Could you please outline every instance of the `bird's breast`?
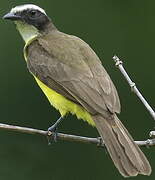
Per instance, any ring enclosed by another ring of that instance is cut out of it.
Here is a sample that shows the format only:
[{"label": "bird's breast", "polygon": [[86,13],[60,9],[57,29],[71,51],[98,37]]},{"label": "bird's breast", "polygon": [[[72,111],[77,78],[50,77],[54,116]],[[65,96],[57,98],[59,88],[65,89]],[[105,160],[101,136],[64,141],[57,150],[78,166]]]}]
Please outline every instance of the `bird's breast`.
[{"label": "bird's breast", "polygon": [[90,125],[95,126],[94,121],[92,119],[91,115],[81,106],[69,100],[60,94],[50,88],[43,83],[36,77],[34,76],[35,79],[39,86],[42,90],[48,99],[51,105],[56,108],[60,112],[61,116],[65,116],[68,113],[74,114],[76,115],[78,119],[83,119],[83,120],[88,122]]}]

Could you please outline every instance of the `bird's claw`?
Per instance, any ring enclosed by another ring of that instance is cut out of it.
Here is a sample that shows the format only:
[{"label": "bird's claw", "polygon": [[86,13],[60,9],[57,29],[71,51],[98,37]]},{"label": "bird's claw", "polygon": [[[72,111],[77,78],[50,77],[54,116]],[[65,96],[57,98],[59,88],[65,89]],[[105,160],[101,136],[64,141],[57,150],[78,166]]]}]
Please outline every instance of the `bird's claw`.
[{"label": "bird's claw", "polygon": [[58,136],[57,128],[58,130],[57,126],[54,125],[49,128],[48,129],[47,135],[48,145],[51,145],[52,142],[57,142],[57,134]]}]

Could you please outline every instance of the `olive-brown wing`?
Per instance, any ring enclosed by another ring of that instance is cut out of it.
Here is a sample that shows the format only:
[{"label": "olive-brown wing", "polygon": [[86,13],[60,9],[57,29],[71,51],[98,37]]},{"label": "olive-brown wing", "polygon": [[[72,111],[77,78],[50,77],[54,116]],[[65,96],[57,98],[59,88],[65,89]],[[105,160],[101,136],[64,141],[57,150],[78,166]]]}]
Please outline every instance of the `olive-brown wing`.
[{"label": "olive-brown wing", "polygon": [[[106,117],[109,113],[120,112],[120,105],[118,96],[115,88],[109,76],[103,67],[94,51],[83,41],[78,38],[68,37],[70,39],[68,41],[60,39],[56,39],[55,42],[49,41],[50,37],[47,38],[36,40],[30,44],[27,48],[27,64],[30,71],[32,73],[45,84],[50,88],[54,90],[70,100],[84,107],[88,111],[93,114],[99,113]],[[69,41],[73,40],[73,38],[75,42],[70,44]],[[65,48],[62,48],[62,43]]]}]

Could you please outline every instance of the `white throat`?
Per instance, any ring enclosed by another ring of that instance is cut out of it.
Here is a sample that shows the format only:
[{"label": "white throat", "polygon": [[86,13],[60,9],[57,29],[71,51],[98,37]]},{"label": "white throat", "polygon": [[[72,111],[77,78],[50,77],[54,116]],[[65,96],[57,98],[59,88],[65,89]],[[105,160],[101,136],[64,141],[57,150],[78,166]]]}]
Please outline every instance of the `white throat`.
[{"label": "white throat", "polygon": [[33,26],[19,21],[15,21],[15,23],[17,27],[17,28],[20,33],[22,37],[25,42],[26,43],[27,43],[31,40],[41,34],[39,33],[38,29]]}]

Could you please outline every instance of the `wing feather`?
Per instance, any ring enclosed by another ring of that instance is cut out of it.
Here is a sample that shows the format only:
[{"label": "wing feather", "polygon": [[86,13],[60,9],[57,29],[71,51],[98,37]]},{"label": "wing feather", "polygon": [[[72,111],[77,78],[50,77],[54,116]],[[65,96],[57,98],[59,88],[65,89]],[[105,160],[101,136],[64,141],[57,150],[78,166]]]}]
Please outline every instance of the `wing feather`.
[{"label": "wing feather", "polygon": [[111,113],[120,112],[120,104],[118,95],[116,90],[109,76],[104,68],[101,63],[98,57],[90,47],[85,42],[78,38],[73,36],[67,35],[63,33],[57,32],[57,34],[53,35],[44,36],[44,38],[40,37],[39,39],[34,41],[26,48],[27,54],[27,61],[28,69],[38,78],[45,84],[52,89],[61,94],[70,100],[86,108],[91,114],[100,113],[104,115],[110,111]]}]

